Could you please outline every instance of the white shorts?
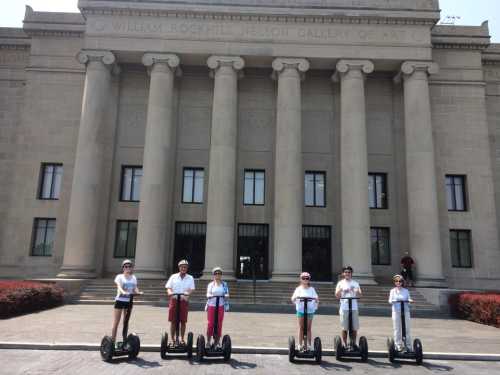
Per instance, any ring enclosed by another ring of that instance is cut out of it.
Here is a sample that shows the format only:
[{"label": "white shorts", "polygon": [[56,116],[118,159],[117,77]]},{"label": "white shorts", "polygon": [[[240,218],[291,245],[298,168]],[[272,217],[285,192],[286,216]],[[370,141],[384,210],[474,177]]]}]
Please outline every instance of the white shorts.
[{"label": "white shorts", "polygon": [[[343,330],[347,331],[349,328],[349,311],[347,310],[340,310],[339,314],[340,318],[340,323]],[[356,331],[359,330],[359,317],[358,310],[352,310],[352,329]]]}]

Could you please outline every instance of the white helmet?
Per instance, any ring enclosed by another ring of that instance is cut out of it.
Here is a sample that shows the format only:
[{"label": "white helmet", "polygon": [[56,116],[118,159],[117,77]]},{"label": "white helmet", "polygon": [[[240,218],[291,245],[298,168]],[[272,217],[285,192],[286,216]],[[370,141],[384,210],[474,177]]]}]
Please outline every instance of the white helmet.
[{"label": "white helmet", "polygon": [[184,265],[189,266],[189,262],[187,260],[183,259],[178,262],[178,266]]}]

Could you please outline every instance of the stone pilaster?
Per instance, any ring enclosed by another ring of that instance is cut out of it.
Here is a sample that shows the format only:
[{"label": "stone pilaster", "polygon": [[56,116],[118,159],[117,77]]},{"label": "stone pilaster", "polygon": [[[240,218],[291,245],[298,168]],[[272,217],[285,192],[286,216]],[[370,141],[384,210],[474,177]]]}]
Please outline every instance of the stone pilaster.
[{"label": "stone pilaster", "polygon": [[438,72],[439,68],[437,64],[432,62],[413,62],[409,61],[402,64],[397,80],[403,79],[404,91],[404,109],[406,161],[410,252],[417,264],[417,281],[419,286],[444,286],[444,281],[442,267],[442,255],[440,243],[439,213],[438,206],[433,135],[428,77]]},{"label": "stone pilaster", "polygon": [[178,55],[158,53],[148,53],[143,56],[143,64],[148,68],[150,75],[150,87],[148,105],[145,143],[143,161],[143,173],[140,196],[138,230],[136,252],[136,273],[139,277],[148,279],[165,277],[165,258],[167,250],[170,246],[173,184],[175,152],[174,92],[175,73],[180,61]]},{"label": "stone pilaster", "polygon": [[234,278],[234,246],[236,186],[237,139],[238,123],[238,88],[237,83],[239,75],[244,67],[244,61],[241,57],[229,56],[211,56],[206,62],[211,71],[211,75],[214,79],[214,89],[209,166],[208,196],[207,209],[207,232],[204,277],[210,278],[212,268],[216,266],[222,267],[226,278]]},{"label": "stone pilaster", "polygon": [[283,58],[276,58],[272,64],[274,75],[278,82],[277,113],[275,159],[274,212],[274,261],[272,277],[276,281],[295,281],[302,268],[302,217],[304,201],[304,173],[303,169],[301,140],[302,136],[301,111],[301,79],[303,75],[309,68],[310,64],[307,59]]},{"label": "stone pilaster", "polygon": [[375,284],[371,267],[370,224],[370,215],[368,197],[368,167],[366,119],[365,106],[365,76],[375,70],[372,62],[365,60],[341,60],[337,64],[335,73],[333,77],[334,81],[340,81],[341,92],[340,125],[340,130],[341,198],[341,228],[343,264],[353,266],[355,278],[365,284]]},{"label": "stone pilaster", "polygon": [[104,190],[103,174],[105,150],[105,143],[99,138],[106,133],[104,129],[109,125],[105,120],[112,89],[111,77],[112,71],[117,71],[115,56],[110,51],[88,50],[83,50],[76,56],[79,62],[86,65],[86,72],[79,131],[77,145],[69,210],[63,263],[58,277],[75,278],[89,278],[96,277],[96,256],[98,249],[99,219],[103,214],[100,202],[100,195]]}]

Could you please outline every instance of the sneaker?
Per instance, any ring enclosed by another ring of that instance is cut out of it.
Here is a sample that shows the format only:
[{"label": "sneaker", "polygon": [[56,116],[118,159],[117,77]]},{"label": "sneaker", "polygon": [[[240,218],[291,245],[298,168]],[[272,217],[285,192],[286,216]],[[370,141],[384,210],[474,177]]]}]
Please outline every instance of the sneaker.
[{"label": "sneaker", "polygon": [[118,350],[122,350],[123,346],[123,342],[116,342],[115,345],[115,349]]},{"label": "sneaker", "polygon": [[298,351],[300,352],[304,350],[304,346],[302,345],[298,345]]},{"label": "sneaker", "polygon": [[359,346],[356,344],[353,345],[353,350],[356,351],[360,351]]}]

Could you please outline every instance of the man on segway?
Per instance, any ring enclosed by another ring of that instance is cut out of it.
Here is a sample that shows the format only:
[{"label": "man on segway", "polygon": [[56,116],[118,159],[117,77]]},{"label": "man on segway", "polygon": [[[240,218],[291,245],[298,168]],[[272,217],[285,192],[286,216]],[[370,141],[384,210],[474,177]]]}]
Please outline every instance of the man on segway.
[{"label": "man on segway", "polygon": [[[352,298],[361,297],[362,293],[359,283],[352,279],[353,270],[351,266],[346,266],[342,268],[344,278],[337,283],[335,291],[335,296],[340,299],[340,307],[339,314],[341,327],[342,329],[341,334],[343,346],[347,348],[347,341],[349,326],[349,301],[342,298]],[[352,328],[353,330],[351,334],[352,340],[354,344],[354,350],[359,351],[359,349],[356,344],[357,331],[359,330],[359,317],[357,300],[353,299],[351,302],[352,316]]]},{"label": "man on segway", "polygon": [[[178,262],[179,272],[170,276],[165,286],[169,300],[169,314],[168,319],[170,323],[170,332],[173,345],[180,344],[175,342],[176,338],[175,334],[177,321],[176,320],[178,307],[180,310],[179,318],[181,325],[181,345],[185,345],[185,335],[189,303],[188,305],[189,296],[195,289],[194,278],[187,273],[189,264],[187,260],[182,260]],[[183,294],[180,298],[180,306],[177,306],[177,299],[172,297],[175,294]]]}]

